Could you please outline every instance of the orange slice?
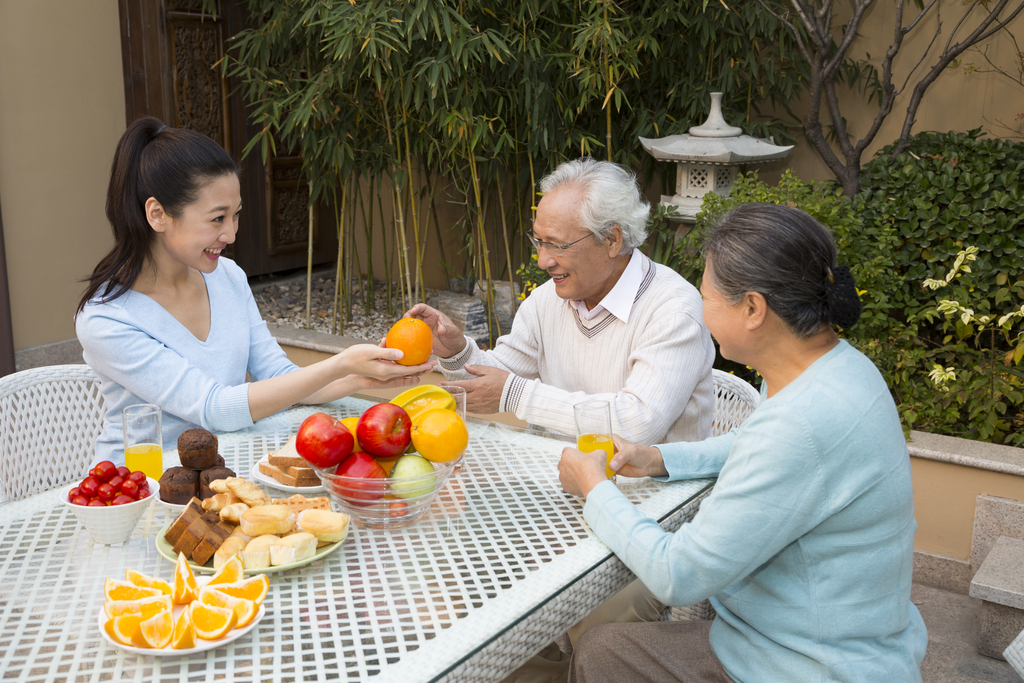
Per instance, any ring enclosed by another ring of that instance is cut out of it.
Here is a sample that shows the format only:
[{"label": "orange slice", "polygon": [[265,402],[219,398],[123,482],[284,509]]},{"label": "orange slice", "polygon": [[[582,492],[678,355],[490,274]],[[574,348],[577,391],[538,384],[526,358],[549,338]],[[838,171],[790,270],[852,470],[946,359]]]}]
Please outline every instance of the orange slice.
[{"label": "orange slice", "polygon": [[167,582],[141,573],[131,569],[126,569],[125,574],[126,581],[136,586],[148,588],[154,588],[168,595],[172,595],[172,587]]},{"label": "orange slice", "polygon": [[238,555],[234,555],[216,572],[211,580],[207,585],[213,585],[234,583],[240,581],[244,578],[244,569],[243,564]]},{"label": "orange slice", "polygon": [[240,598],[254,601],[256,605],[260,605],[266,597],[269,587],[269,581],[266,575],[258,575],[242,581],[229,584],[217,584],[216,590],[236,598]]},{"label": "orange slice", "polygon": [[190,603],[196,599],[198,588],[194,575],[183,553],[179,553],[173,579],[172,600],[174,604],[186,604]]},{"label": "orange slice", "polygon": [[243,627],[253,620],[258,610],[256,603],[252,600],[234,597],[221,592],[218,587],[204,586],[200,591],[198,600],[203,604],[230,609],[234,612],[236,619],[236,627]]},{"label": "orange slice", "polygon": [[135,585],[131,583],[111,578],[106,578],[104,585],[104,593],[106,600],[112,601],[133,600],[149,597],[162,595],[162,591],[156,588],[143,587]]},{"label": "orange slice", "polygon": [[170,597],[165,595],[158,595],[135,600],[113,601],[107,601],[104,606],[107,617],[111,618],[133,614],[143,615],[143,619],[149,618],[161,611],[172,609],[172,601]]},{"label": "orange slice", "polygon": [[188,649],[196,646],[196,631],[191,619],[191,609],[184,609],[178,619],[174,626],[171,645],[173,649]]},{"label": "orange slice", "polygon": [[236,622],[236,616],[232,609],[224,608],[195,601],[189,607],[191,620],[194,626],[197,637],[207,640],[220,638],[233,628]]},{"label": "orange slice", "polygon": [[166,647],[170,644],[174,626],[173,616],[171,610],[164,610],[141,622],[132,638],[132,645],[156,649],[161,649]]},{"label": "orange slice", "polygon": [[130,614],[108,619],[105,625],[105,630],[110,637],[116,642],[126,645],[132,645],[132,638],[139,629],[139,625],[144,619],[143,615],[139,614]]}]

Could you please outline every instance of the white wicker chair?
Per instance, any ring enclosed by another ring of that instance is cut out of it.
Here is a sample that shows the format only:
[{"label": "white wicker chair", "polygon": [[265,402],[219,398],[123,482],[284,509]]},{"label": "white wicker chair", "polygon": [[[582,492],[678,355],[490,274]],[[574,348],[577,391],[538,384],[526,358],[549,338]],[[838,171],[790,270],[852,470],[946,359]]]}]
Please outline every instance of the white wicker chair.
[{"label": "white wicker chair", "polygon": [[58,365],[30,369],[0,378],[0,501],[16,499],[53,488],[85,477],[94,453],[95,441],[101,430],[104,413],[104,405],[99,378],[88,365]]},{"label": "white wicker chair", "polygon": [[[728,373],[716,369],[712,371],[715,390],[715,403],[712,436],[718,436],[726,433],[743,422],[756,408],[760,401],[760,393],[746,382]],[[695,605],[667,608],[663,616],[663,620],[712,620],[716,614],[708,599]]]}]

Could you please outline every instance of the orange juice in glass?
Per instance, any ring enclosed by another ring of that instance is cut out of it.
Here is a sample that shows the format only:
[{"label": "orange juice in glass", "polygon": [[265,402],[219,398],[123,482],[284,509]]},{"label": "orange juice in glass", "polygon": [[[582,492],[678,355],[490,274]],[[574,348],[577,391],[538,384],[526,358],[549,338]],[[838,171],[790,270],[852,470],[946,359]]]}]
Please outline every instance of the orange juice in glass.
[{"label": "orange juice in glass", "polygon": [[574,405],[574,414],[577,432],[577,448],[583,452],[592,452],[600,450],[606,452],[606,477],[614,480],[615,472],[608,466],[615,452],[611,434],[610,404],[606,401],[591,400],[579,403]]},{"label": "orange juice in glass", "polygon": [[163,475],[162,456],[162,419],[160,407],[152,404],[140,404],[125,407],[122,412],[124,438],[125,466],[132,471],[141,471],[148,477],[158,480]]}]

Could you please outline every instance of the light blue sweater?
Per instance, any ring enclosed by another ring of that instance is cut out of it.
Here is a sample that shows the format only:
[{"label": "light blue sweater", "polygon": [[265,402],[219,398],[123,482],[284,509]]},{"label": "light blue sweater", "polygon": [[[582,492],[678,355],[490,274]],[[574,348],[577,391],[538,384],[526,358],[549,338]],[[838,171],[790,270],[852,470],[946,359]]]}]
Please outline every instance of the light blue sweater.
[{"label": "light blue sweater", "polygon": [[711,631],[711,647],[729,675],[738,683],[917,682],[928,639],[922,618],[910,599],[915,524],[909,458],[895,405],[879,372],[866,357],[843,341],[761,406],[741,426],[726,435],[701,442],[660,445],[670,480],[718,475],[718,482],[693,521],[671,535],[641,513],[608,481],[594,487],[587,499],[583,515],[598,535],[662,601],[672,605],[690,605],[709,597],[718,614]]},{"label": "light blue sweater", "polygon": [[214,273],[204,275],[210,300],[211,326],[206,341],[200,341],[152,298],[132,290],[108,303],[89,302],[76,319],[76,329],[86,363],[101,377],[106,410],[102,432],[97,440],[94,463],[108,459],[120,464],[124,461],[121,409],[131,404],[152,403],[162,407],[163,447],[168,450],[176,449],[178,435],[187,429],[199,426],[214,432],[233,431],[253,425],[248,404],[247,371],[254,382],[294,371],[298,367],[290,362],[262,320],[243,271],[232,261],[222,257]]}]

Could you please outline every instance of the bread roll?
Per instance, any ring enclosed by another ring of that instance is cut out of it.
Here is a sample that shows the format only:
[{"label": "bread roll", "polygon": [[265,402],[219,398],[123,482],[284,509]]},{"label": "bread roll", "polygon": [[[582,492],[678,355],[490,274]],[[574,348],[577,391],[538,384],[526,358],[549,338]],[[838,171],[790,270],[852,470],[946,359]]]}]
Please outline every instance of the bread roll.
[{"label": "bread roll", "polygon": [[244,569],[258,569],[270,566],[271,557],[270,548],[280,540],[278,536],[270,534],[255,537],[246,545],[241,554]]},{"label": "bread roll", "polygon": [[312,557],[316,553],[317,539],[312,533],[300,532],[280,539],[270,547],[270,565],[275,566],[290,564]]},{"label": "bread roll", "polygon": [[253,507],[243,512],[240,518],[239,525],[243,533],[253,536],[268,534],[282,534],[291,530],[295,522],[295,515],[288,507],[275,505],[265,505],[257,507]]},{"label": "bread roll", "polygon": [[342,513],[313,509],[308,509],[299,513],[296,520],[297,527],[302,531],[312,533],[319,541],[330,543],[341,541],[347,537],[349,522],[349,516]]},{"label": "bread roll", "polygon": [[213,496],[202,501],[202,506],[204,510],[209,510],[220,511],[230,505],[241,502],[241,500],[234,494],[229,492],[227,493],[218,493]]},{"label": "bread roll", "polygon": [[209,482],[209,488],[216,493],[229,493],[229,490],[227,486],[227,479],[217,479]]},{"label": "bread roll", "polygon": [[219,569],[230,560],[230,558],[236,555],[240,555],[247,545],[248,541],[245,536],[232,534],[226,539],[214,554],[214,568]]},{"label": "bread roll", "polygon": [[250,507],[254,507],[271,504],[271,498],[250,481],[238,478],[227,478],[227,488]]},{"label": "bread roll", "polygon": [[220,510],[220,518],[224,521],[232,522],[239,525],[242,514],[251,508],[244,503],[238,502],[227,506]]}]

